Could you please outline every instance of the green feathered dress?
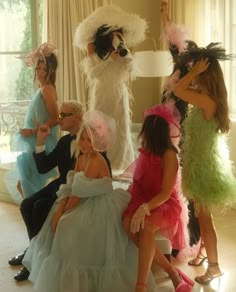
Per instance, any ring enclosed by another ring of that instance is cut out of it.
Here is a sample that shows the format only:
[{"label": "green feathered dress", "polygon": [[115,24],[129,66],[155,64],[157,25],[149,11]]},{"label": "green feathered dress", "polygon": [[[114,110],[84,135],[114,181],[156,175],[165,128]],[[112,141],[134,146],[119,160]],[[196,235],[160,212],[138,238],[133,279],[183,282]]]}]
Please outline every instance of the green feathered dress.
[{"label": "green feathered dress", "polygon": [[215,119],[209,120],[204,119],[202,109],[193,106],[184,122],[184,133],[185,133],[182,151],[182,160],[183,164],[182,171],[182,187],[184,195],[188,198],[193,200],[202,207],[206,208],[210,210],[215,206],[219,204],[229,204],[236,200],[236,180],[234,176],[234,171],[232,162],[229,157],[229,152],[225,135],[221,134],[217,132],[217,122]]}]

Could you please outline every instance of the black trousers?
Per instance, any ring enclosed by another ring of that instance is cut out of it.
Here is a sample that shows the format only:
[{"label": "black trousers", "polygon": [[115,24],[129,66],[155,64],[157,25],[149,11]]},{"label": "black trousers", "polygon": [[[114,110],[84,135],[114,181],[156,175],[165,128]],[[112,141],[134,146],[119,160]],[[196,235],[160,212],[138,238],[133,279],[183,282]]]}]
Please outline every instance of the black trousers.
[{"label": "black trousers", "polygon": [[36,235],[37,235],[44,223],[53,204],[57,198],[56,193],[58,189],[60,184],[57,182],[52,182],[42,189],[31,196],[23,200],[20,206],[20,211],[26,226],[28,234],[30,240]]}]

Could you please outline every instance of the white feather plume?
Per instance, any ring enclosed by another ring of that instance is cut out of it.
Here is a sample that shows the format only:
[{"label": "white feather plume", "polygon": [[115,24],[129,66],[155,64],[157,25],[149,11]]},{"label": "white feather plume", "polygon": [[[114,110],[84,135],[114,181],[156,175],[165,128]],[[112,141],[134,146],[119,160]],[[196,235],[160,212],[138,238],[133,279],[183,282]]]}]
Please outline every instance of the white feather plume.
[{"label": "white feather plume", "polygon": [[96,33],[98,28],[104,24],[121,27],[123,30],[124,37],[126,41],[128,47],[132,47],[136,45],[145,39],[145,33],[147,28],[147,24],[146,20],[135,14],[131,14],[126,12],[122,10],[117,6],[111,5],[106,5],[98,8],[93,12],[79,24],[76,30],[74,37],[74,45],[82,50],[86,50],[88,44],[94,42]]}]

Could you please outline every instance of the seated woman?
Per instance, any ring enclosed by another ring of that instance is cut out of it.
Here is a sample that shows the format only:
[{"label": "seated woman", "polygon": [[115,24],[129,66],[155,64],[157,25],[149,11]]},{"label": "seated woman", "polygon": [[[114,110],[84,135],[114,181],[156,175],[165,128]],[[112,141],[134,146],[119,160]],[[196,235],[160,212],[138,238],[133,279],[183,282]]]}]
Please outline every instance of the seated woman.
[{"label": "seated woman", "polygon": [[193,281],[169,263],[156,244],[155,239],[156,233],[158,232],[170,239],[173,248],[180,249],[185,247],[184,224],[182,215],[184,206],[182,205],[177,186],[176,181],[178,171],[177,150],[171,139],[178,136],[173,132],[179,132],[179,127],[168,105],[156,105],[144,113],[145,119],[139,136],[142,141],[142,147],[137,161],[132,184],[129,188],[132,198],[128,206],[123,215],[123,223],[128,235],[132,239],[139,249],[139,255],[137,279],[135,292],[142,292],[147,291],[147,282],[152,262],[155,261],[168,273],[173,283],[176,292],[188,292],[192,291]]},{"label": "seated woman", "polygon": [[[112,130],[111,121],[104,122],[107,116],[94,111],[85,113],[83,118],[84,122],[79,139],[79,148],[83,154],[79,156],[75,172],[68,175],[68,183],[62,186],[58,193],[61,197],[54,205],[43,227],[38,235],[33,238],[24,258],[23,264],[31,271],[29,279],[34,283],[35,291],[52,292],[64,291],[79,292],[104,292],[108,291],[119,292],[130,292],[135,290],[136,277],[138,264],[138,250],[126,234],[122,225],[122,214],[131,199],[129,193],[121,189],[113,189],[109,170],[103,156],[97,151],[103,151],[107,148],[111,135]],[[155,291],[155,282],[151,273],[148,280],[148,291]]]}]

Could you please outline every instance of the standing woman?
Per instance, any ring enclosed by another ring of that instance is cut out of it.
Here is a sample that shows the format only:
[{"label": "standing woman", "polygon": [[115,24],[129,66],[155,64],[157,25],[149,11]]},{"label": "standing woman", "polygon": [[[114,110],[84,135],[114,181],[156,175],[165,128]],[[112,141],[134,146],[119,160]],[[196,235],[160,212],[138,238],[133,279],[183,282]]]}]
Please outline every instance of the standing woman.
[{"label": "standing woman", "polygon": [[191,49],[179,56],[179,62],[183,64],[193,62],[194,66],[183,78],[179,80],[174,90],[174,94],[188,103],[193,105],[184,123],[185,138],[183,148],[182,188],[185,195],[194,201],[195,209],[199,220],[201,233],[202,238],[205,244],[206,253],[208,260],[208,267],[204,275],[196,277],[195,281],[201,284],[209,284],[211,280],[222,275],[218,262],[217,242],[217,238],[212,215],[213,208],[218,205],[221,206],[232,201],[236,194],[236,183],[232,169],[232,163],[229,158],[227,147],[224,136],[229,130],[229,124],[230,122],[228,114],[227,92],[219,60],[225,60],[231,58],[225,54],[225,50],[217,43],[211,43],[205,48],[195,48]]},{"label": "standing woman", "polygon": [[[23,57],[26,66],[35,66],[35,76],[40,86],[32,98],[25,116],[24,126],[16,136],[16,141],[18,150],[23,152],[17,157],[17,182],[13,181],[17,184],[17,188],[23,197],[28,197],[43,188],[49,178],[56,175],[55,170],[43,175],[38,173],[32,154],[35,150],[37,133],[40,125],[47,124],[50,128],[50,134],[46,141],[46,151],[50,152],[55,146],[57,142],[58,134],[57,120],[58,116],[57,94],[55,85],[56,77],[56,71],[58,63],[56,55],[56,49],[52,44],[44,43],[38,48]],[[11,194],[14,196],[13,186],[11,186],[7,183],[8,188]]]},{"label": "standing woman", "polygon": [[[182,123],[187,115],[188,109],[188,103],[174,95],[173,92],[175,85],[191,68],[191,64],[181,64],[181,65],[177,62],[179,54],[197,46],[195,42],[189,40],[188,31],[187,27],[182,25],[175,24],[171,20],[169,16],[169,5],[168,0],[162,0],[160,9],[161,13],[161,17],[164,30],[164,35],[167,41],[168,46],[172,57],[173,65],[173,70],[171,74],[167,79],[164,88],[162,98],[162,103],[174,102],[175,106],[179,112],[181,117],[180,124],[181,125],[180,132],[180,137],[178,145],[180,150],[178,155],[180,159],[180,165],[182,165],[182,146],[184,138],[184,133]],[[188,215],[189,219],[188,223],[189,237],[189,244],[191,247],[198,243],[200,239],[200,229],[198,219],[196,218],[193,203],[190,199],[188,202]],[[204,244],[201,240],[201,245],[202,249],[201,254],[189,263],[191,265],[198,265],[201,260],[206,257],[205,256]],[[178,250],[172,249],[171,256],[177,257],[178,254],[181,259],[181,254]],[[195,250],[194,246],[192,250]]]}]

